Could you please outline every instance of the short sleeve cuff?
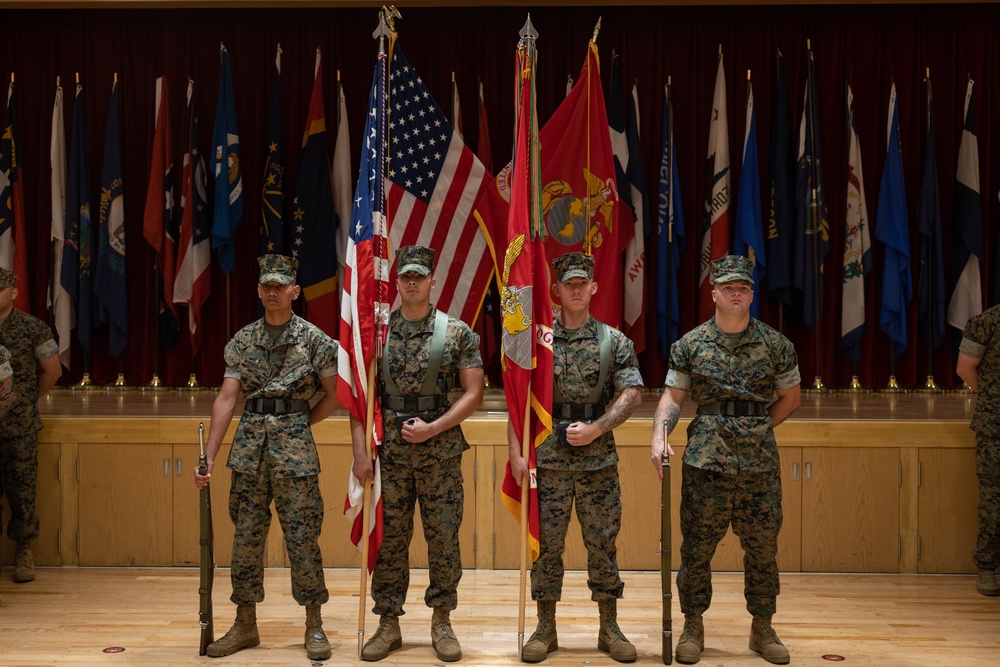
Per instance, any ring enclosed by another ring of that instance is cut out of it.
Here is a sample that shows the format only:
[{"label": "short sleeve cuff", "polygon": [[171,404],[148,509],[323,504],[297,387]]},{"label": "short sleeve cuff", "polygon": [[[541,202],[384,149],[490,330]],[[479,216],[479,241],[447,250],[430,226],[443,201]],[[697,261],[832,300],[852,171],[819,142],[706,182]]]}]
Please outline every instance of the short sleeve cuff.
[{"label": "short sleeve cuff", "polygon": [[34,353],[36,360],[43,360],[59,353],[59,349],[57,343],[51,338],[34,349]]},{"label": "short sleeve cuff", "polygon": [[686,392],[690,391],[691,381],[690,376],[682,372],[675,369],[670,369],[665,380],[665,386],[681,390]]},{"label": "short sleeve cuff", "polygon": [[960,352],[977,359],[981,359],[985,354],[986,350],[986,346],[975,342],[964,336],[959,347]]},{"label": "short sleeve cuff", "polygon": [[239,381],[243,380],[238,368],[233,368],[227,367],[224,373],[224,378],[231,378]]},{"label": "short sleeve cuff", "polygon": [[797,365],[790,370],[775,377],[775,388],[780,391],[791,388],[797,385],[801,384],[801,374]]},{"label": "short sleeve cuff", "polygon": [[335,365],[328,366],[318,371],[318,374],[321,379],[326,379],[338,375],[338,367],[334,364]]}]

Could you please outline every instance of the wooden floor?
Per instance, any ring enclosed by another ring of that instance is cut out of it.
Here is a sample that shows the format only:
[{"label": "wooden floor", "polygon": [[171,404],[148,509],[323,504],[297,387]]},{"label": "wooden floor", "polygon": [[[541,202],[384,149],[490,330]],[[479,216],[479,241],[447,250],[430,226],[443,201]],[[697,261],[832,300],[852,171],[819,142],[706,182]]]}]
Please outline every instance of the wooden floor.
[{"label": "wooden floor", "polygon": [[[213,664],[252,665],[309,665],[301,646],[304,614],[290,596],[288,570],[268,569],[265,580],[268,598],[257,608],[262,645],[219,660],[198,657],[198,573],[196,569],[39,568],[36,582],[13,585],[9,563],[0,575],[0,666],[69,666],[95,664],[172,666]],[[827,665],[824,654],[842,655],[849,666],[901,666],[996,667],[1000,662],[1000,599],[978,596],[973,576],[783,574],[775,626],[791,653],[793,665]],[[467,570],[460,587],[461,605],[451,618],[464,650],[464,665],[516,665],[518,572]],[[746,648],[750,619],[743,605],[741,574],[715,574],[715,603],[706,616],[706,649],[700,664],[712,667],[767,664]],[[596,649],[597,614],[586,588],[584,572],[568,572],[563,601],[557,611],[560,647],[544,664],[562,666],[617,664]],[[639,664],[660,664],[660,594],[658,573],[624,573],[627,598],[620,602],[619,623],[639,651]],[[362,665],[357,659],[358,572],[349,570],[326,570],[331,602],[324,607],[325,627],[335,650],[331,659],[317,665]],[[427,571],[417,570],[413,575],[407,613],[401,620],[404,646],[381,664],[431,667],[437,663],[429,638],[430,611],[421,602]],[[215,614],[216,637],[224,633],[233,619],[228,569],[216,571]],[[674,592],[675,639],[683,626]],[[366,626],[369,637],[377,623],[369,612]],[[103,652],[108,646],[125,648],[115,655]],[[533,607],[528,619],[529,633],[534,624]]]}]

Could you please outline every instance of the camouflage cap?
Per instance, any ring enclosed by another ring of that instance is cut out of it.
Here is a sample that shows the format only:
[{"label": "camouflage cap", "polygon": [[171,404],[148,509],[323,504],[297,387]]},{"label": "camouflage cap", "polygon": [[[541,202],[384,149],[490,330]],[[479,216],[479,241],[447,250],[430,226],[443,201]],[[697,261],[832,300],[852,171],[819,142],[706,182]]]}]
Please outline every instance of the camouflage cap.
[{"label": "camouflage cap", "polygon": [[402,275],[409,272],[414,272],[424,276],[430,275],[433,272],[436,253],[433,249],[421,246],[412,245],[399,248],[396,254],[397,275]]},{"label": "camouflage cap", "polygon": [[282,285],[287,285],[293,283],[296,277],[296,272],[299,266],[299,260],[282,255],[274,254],[269,254],[258,257],[259,273],[259,284],[268,283],[276,283]]},{"label": "camouflage cap", "polygon": [[581,277],[589,280],[593,278],[594,264],[594,256],[577,252],[571,252],[563,255],[556,259],[553,263],[555,275],[559,282],[566,282],[571,279],[577,277]]},{"label": "camouflage cap", "polygon": [[17,274],[12,271],[2,268],[0,268],[0,289],[6,289],[12,287],[16,287],[18,279]]},{"label": "camouflage cap", "polygon": [[754,260],[747,257],[736,255],[728,255],[711,262],[710,268],[711,280],[713,284],[743,280],[753,284],[754,282],[753,278]]}]

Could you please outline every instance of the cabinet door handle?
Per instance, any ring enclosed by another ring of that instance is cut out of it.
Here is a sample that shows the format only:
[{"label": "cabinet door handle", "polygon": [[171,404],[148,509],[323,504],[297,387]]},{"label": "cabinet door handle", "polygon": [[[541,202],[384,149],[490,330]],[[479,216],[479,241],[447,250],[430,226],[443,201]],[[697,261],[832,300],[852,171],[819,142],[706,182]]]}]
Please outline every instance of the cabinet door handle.
[{"label": "cabinet door handle", "polygon": [[799,467],[800,469],[800,465],[797,461],[792,464],[792,481],[799,481],[800,472]]},{"label": "cabinet door handle", "polygon": [[170,462],[169,458],[163,458],[163,477],[170,477]]},{"label": "cabinet door handle", "polygon": [[175,458],[175,477],[182,477],[182,458]]},{"label": "cabinet door handle", "polygon": [[804,467],[804,479],[807,481],[811,481],[812,477],[812,466],[811,462],[805,462]]}]

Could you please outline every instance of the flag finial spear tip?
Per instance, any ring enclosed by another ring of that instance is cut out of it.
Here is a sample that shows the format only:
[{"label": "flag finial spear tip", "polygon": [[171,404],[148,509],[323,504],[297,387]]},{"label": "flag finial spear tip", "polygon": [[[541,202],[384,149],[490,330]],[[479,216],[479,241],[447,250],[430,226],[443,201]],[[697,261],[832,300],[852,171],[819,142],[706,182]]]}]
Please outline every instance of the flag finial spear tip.
[{"label": "flag finial spear tip", "polygon": [[811,50],[811,39],[809,38],[808,37],[806,41],[807,43],[807,50]]},{"label": "flag finial spear tip", "polygon": [[385,7],[379,14],[379,22],[377,27],[373,33],[373,38],[381,40],[391,36],[390,30],[386,20]]},{"label": "flag finial spear tip", "polygon": [[537,31],[533,25],[530,18],[530,13],[528,13],[525,23],[521,29],[519,35],[523,39],[537,39],[538,35]]},{"label": "flag finial spear tip", "polygon": [[58,88],[60,85],[60,77],[58,74],[56,78],[56,84]]},{"label": "flag finial spear tip", "polygon": [[599,17],[595,26],[591,40],[591,42],[596,43],[601,27],[601,23],[602,17]]}]

